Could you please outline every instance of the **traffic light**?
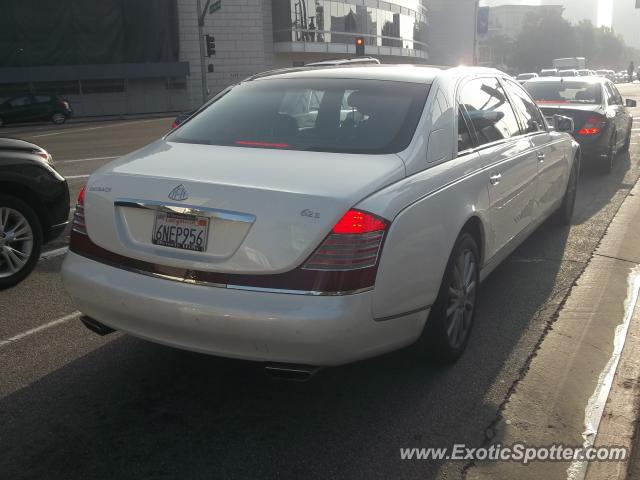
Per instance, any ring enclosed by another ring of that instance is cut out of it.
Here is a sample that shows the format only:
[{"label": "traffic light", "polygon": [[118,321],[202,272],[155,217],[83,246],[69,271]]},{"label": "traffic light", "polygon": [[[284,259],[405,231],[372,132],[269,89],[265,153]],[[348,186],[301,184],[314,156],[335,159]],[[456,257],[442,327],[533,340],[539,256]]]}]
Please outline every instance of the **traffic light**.
[{"label": "traffic light", "polygon": [[356,56],[362,57],[360,56],[365,56],[365,42],[364,37],[355,37]]},{"label": "traffic light", "polygon": [[208,57],[210,57],[216,54],[216,50],[215,37],[207,34],[206,37],[206,52]]}]

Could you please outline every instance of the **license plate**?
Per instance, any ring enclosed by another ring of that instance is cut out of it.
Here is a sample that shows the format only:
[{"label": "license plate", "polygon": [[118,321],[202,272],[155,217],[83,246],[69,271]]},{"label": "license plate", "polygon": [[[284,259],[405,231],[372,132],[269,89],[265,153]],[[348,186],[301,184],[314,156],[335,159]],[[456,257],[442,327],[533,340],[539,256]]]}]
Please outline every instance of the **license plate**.
[{"label": "license plate", "polygon": [[165,212],[156,214],[152,238],[152,244],[186,250],[202,252],[206,250],[209,228],[209,218],[192,215],[188,215]]}]

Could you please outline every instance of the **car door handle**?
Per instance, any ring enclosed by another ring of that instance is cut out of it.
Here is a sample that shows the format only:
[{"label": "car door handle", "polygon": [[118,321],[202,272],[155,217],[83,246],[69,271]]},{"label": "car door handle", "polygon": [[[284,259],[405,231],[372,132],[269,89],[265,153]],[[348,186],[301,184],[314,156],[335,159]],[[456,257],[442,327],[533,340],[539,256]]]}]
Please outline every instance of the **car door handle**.
[{"label": "car door handle", "polygon": [[499,184],[501,180],[502,176],[501,174],[495,174],[491,176],[489,180],[490,180],[491,185],[495,186]]},{"label": "car door handle", "polygon": [[539,162],[544,162],[546,156],[545,155],[543,152],[538,152],[537,154],[537,158]]}]

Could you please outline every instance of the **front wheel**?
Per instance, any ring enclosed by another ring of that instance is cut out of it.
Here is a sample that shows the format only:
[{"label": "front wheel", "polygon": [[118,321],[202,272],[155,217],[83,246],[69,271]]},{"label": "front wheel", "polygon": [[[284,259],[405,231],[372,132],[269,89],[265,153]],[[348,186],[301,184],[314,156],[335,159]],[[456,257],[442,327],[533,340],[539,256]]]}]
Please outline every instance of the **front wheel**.
[{"label": "front wheel", "polygon": [[37,215],[27,204],[12,196],[0,195],[0,290],[14,286],[25,278],[34,268],[40,255],[43,239],[42,230]]},{"label": "front wheel", "polygon": [[64,124],[66,121],[66,116],[59,112],[57,112],[52,115],[51,119],[54,124],[59,125]]},{"label": "front wheel", "polygon": [[441,363],[451,363],[457,360],[462,354],[467,346],[475,315],[479,283],[479,251],[478,246],[472,235],[463,231],[457,240],[446,268],[437,299],[432,307],[431,312],[424,329],[419,345],[431,359]]}]

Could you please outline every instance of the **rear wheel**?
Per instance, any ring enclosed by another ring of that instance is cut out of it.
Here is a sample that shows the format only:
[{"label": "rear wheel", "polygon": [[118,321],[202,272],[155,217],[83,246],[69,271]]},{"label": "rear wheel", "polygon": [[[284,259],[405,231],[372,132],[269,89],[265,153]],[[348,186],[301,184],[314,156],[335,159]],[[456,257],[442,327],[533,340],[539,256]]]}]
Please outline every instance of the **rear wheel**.
[{"label": "rear wheel", "polygon": [[632,133],[633,124],[631,123],[629,127],[629,130],[622,150],[624,154],[625,153],[629,152],[630,148]]},{"label": "rear wheel", "polygon": [[34,268],[40,255],[43,241],[42,230],[37,215],[27,204],[12,196],[0,195],[0,290],[11,287],[23,280]]},{"label": "rear wheel", "polygon": [[441,363],[451,363],[458,359],[464,351],[468,342],[475,315],[477,295],[479,283],[479,250],[477,244],[472,235],[467,232],[462,232],[455,245],[446,269],[437,299],[433,306],[419,344],[430,358]]},{"label": "rear wheel", "polygon": [[601,169],[603,173],[608,174],[612,172],[614,167],[614,164],[617,152],[616,148],[617,142],[617,134],[614,133],[611,138],[607,151],[606,158],[602,161],[601,165]]},{"label": "rear wheel", "polygon": [[53,123],[58,125],[63,124],[66,122],[66,117],[63,113],[57,112],[52,115],[51,119]]}]

